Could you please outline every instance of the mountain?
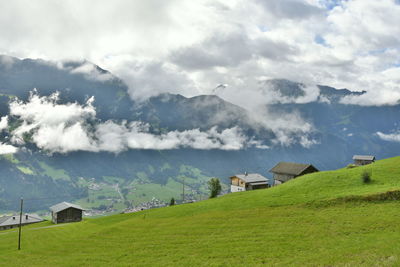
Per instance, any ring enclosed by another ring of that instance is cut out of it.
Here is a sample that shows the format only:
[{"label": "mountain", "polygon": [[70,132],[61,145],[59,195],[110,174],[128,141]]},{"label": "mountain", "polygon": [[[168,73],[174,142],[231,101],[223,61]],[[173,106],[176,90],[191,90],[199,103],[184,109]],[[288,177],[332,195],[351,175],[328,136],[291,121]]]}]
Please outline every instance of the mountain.
[{"label": "mountain", "polygon": [[[60,225],[53,227],[50,221],[22,228],[22,251],[16,250],[17,231],[8,230],[1,233],[0,244],[0,259],[6,266],[75,266],[85,261],[94,266],[118,265],[125,266],[253,266],[399,266],[400,247],[392,245],[399,239],[398,210],[400,195],[399,167],[400,157],[378,161],[366,166],[327,171],[304,175],[274,188],[228,194],[224,196],[195,203],[85,220],[79,223]],[[361,178],[365,171],[373,175],[371,183],[364,183]]]},{"label": "mountain", "polygon": [[[400,143],[386,141],[377,136],[378,132],[391,133],[398,128],[399,105],[376,107],[342,104],[341,99],[346,96],[357,96],[365,93],[323,86],[314,86],[318,94],[315,98],[305,102],[304,98],[308,93],[306,85],[285,80],[265,80],[265,87],[280,93],[286,100],[268,104],[261,108],[268,110],[268,116],[280,119],[282,125],[278,129],[273,121],[254,118],[254,113],[231,103],[215,95],[202,95],[188,98],[181,95],[163,94],[141,101],[132,100],[129,96],[129,90],[123,81],[109,72],[87,61],[62,63],[28,59],[23,60],[3,56],[0,66],[0,117],[9,116],[9,127],[0,134],[1,142],[8,143],[15,130],[24,125],[20,117],[10,114],[9,104],[17,98],[27,102],[31,91],[36,88],[39,96],[47,96],[59,91],[59,104],[75,103],[78,110],[87,112],[82,128],[94,134],[99,125],[111,126],[124,133],[110,136],[105,145],[133,133],[129,123],[141,121],[144,125],[144,132],[134,132],[136,138],[148,138],[154,142],[176,142],[174,149],[164,149],[159,146],[152,149],[134,149],[126,147],[110,152],[91,148],[60,153],[40,148],[32,138],[33,130],[22,135],[25,142],[15,154],[0,155],[0,211],[17,210],[20,195],[31,201],[26,201],[27,210],[46,210],[50,205],[62,201],[75,201],[88,208],[92,208],[98,211],[117,212],[132,206],[149,206],[168,201],[171,197],[181,199],[182,183],[185,183],[186,199],[201,199],[207,196],[207,182],[210,177],[219,177],[226,185],[229,181],[228,177],[236,173],[257,172],[270,177],[268,170],[279,161],[289,161],[311,163],[321,170],[340,168],[350,163],[353,154],[372,154],[380,158],[394,156],[400,148]],[[217,149],[216,143],[236,142],[240,138],[245,139],[242,149]],[[208,147],[195,148],[199,140],[208,142]],[[309,131],[305,132],[301,129],[305,124],[309,125]],[[292,130],[286,130],[292,124],[299,124]],[[94,95],[94,102],[87,104],[88,99]],[[192,146],[182,146],[182,142],[190,142]],[[95,111],[95,117],[90,113],[91,105]],[[98,142],[99,136],[94,136],[92,142]],[[73,126],[75,122],[67,122],[66,126]],[[231,129],[240,129],[240,137],[237,132]],[[302,101],[297,101],[298,97],[303,97]]]},{"label": "mountain", "polygon": [[[284,79],[271,79],[263,82],[264,86],[269,88],[277,92],[282,96],[291,98],[296,99],[300,97],[304,97],[306,95],[306,91],[307,85],[302,83],[295,82]],[[342,98],[348,96],[358,96],[362,95],[366,93],[366,91],[356,92],[351,91],[347,89],[337,89],[329,86],[323,85],[315,85],[319,90],[318,100],[325,99],[330,102],[339,103]]]}]

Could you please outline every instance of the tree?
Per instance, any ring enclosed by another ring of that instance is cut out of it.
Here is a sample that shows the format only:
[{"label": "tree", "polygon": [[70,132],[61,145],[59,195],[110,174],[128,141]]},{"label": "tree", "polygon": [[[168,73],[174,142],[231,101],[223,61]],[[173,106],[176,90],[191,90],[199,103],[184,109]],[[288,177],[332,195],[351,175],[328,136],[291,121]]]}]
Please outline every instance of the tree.
[{"label": "tree", "polygon": [[218,194],[220,194],[222,188],[220,182],[218,178],[213,178],[208,181],[208,187],[210,191],[210,198],[214,198],[217,197]]},{"label": "tree", "polygon": [[175,199],[172,197],[170,201],[170,206],[176,205],[175,204]]}]

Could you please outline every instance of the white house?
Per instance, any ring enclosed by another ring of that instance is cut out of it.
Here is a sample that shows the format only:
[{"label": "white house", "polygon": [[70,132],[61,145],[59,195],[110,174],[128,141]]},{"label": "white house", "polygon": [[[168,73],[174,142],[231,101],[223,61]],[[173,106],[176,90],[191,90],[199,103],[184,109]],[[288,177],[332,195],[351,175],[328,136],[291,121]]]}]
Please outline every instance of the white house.
[{"label": "white house", "polygon": [[244,174],[238,174],[231,177],[230,176],[231,182],[231,192],[236,192],[252,190],[266,188],[270,187],[272,185],[269,179],[259,174],[255,173],[250,174],[246,173]]}]

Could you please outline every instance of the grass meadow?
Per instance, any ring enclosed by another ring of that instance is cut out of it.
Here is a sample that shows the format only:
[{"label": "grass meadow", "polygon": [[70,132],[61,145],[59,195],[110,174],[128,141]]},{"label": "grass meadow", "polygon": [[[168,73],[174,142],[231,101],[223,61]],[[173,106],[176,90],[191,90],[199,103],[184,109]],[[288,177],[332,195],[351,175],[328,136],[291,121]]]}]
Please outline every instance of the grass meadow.
[{"label": "grass meadow", "polygon": [[[0,231],[0,265],[8,266],[208,266],[400,266],[400,248],[397,244],[400,239],[400,203],[396,193],[400,188],[400,157],[378,161],[368,166],[316,173],[301,177],[274,188],[226,195],[215,199],[134,213],[109,216],[95,219],[86,219],[82,222],[47,228],[38,228],[50,226],[49,222],[23,227],[22,250],[17,250],[17,231]],[[371,172],[372,182],[364,184],[360,175],[365,171]]]}]

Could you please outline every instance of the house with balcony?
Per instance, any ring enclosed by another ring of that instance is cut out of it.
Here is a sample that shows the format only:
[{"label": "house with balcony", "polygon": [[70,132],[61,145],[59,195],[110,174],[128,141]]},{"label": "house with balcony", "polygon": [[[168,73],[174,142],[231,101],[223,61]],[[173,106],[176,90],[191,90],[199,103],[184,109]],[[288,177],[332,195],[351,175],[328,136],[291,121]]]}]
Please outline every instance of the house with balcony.
[{"label": "house with balcony", "polygon": [[253,190],[267,188],[271,186],[272,186],[273,182],[269,179],[259,174],[255,173],[246,173],[244,174],[238,174],[231,177],[230,176],[231,182],[231,192],[237,192]]}]

